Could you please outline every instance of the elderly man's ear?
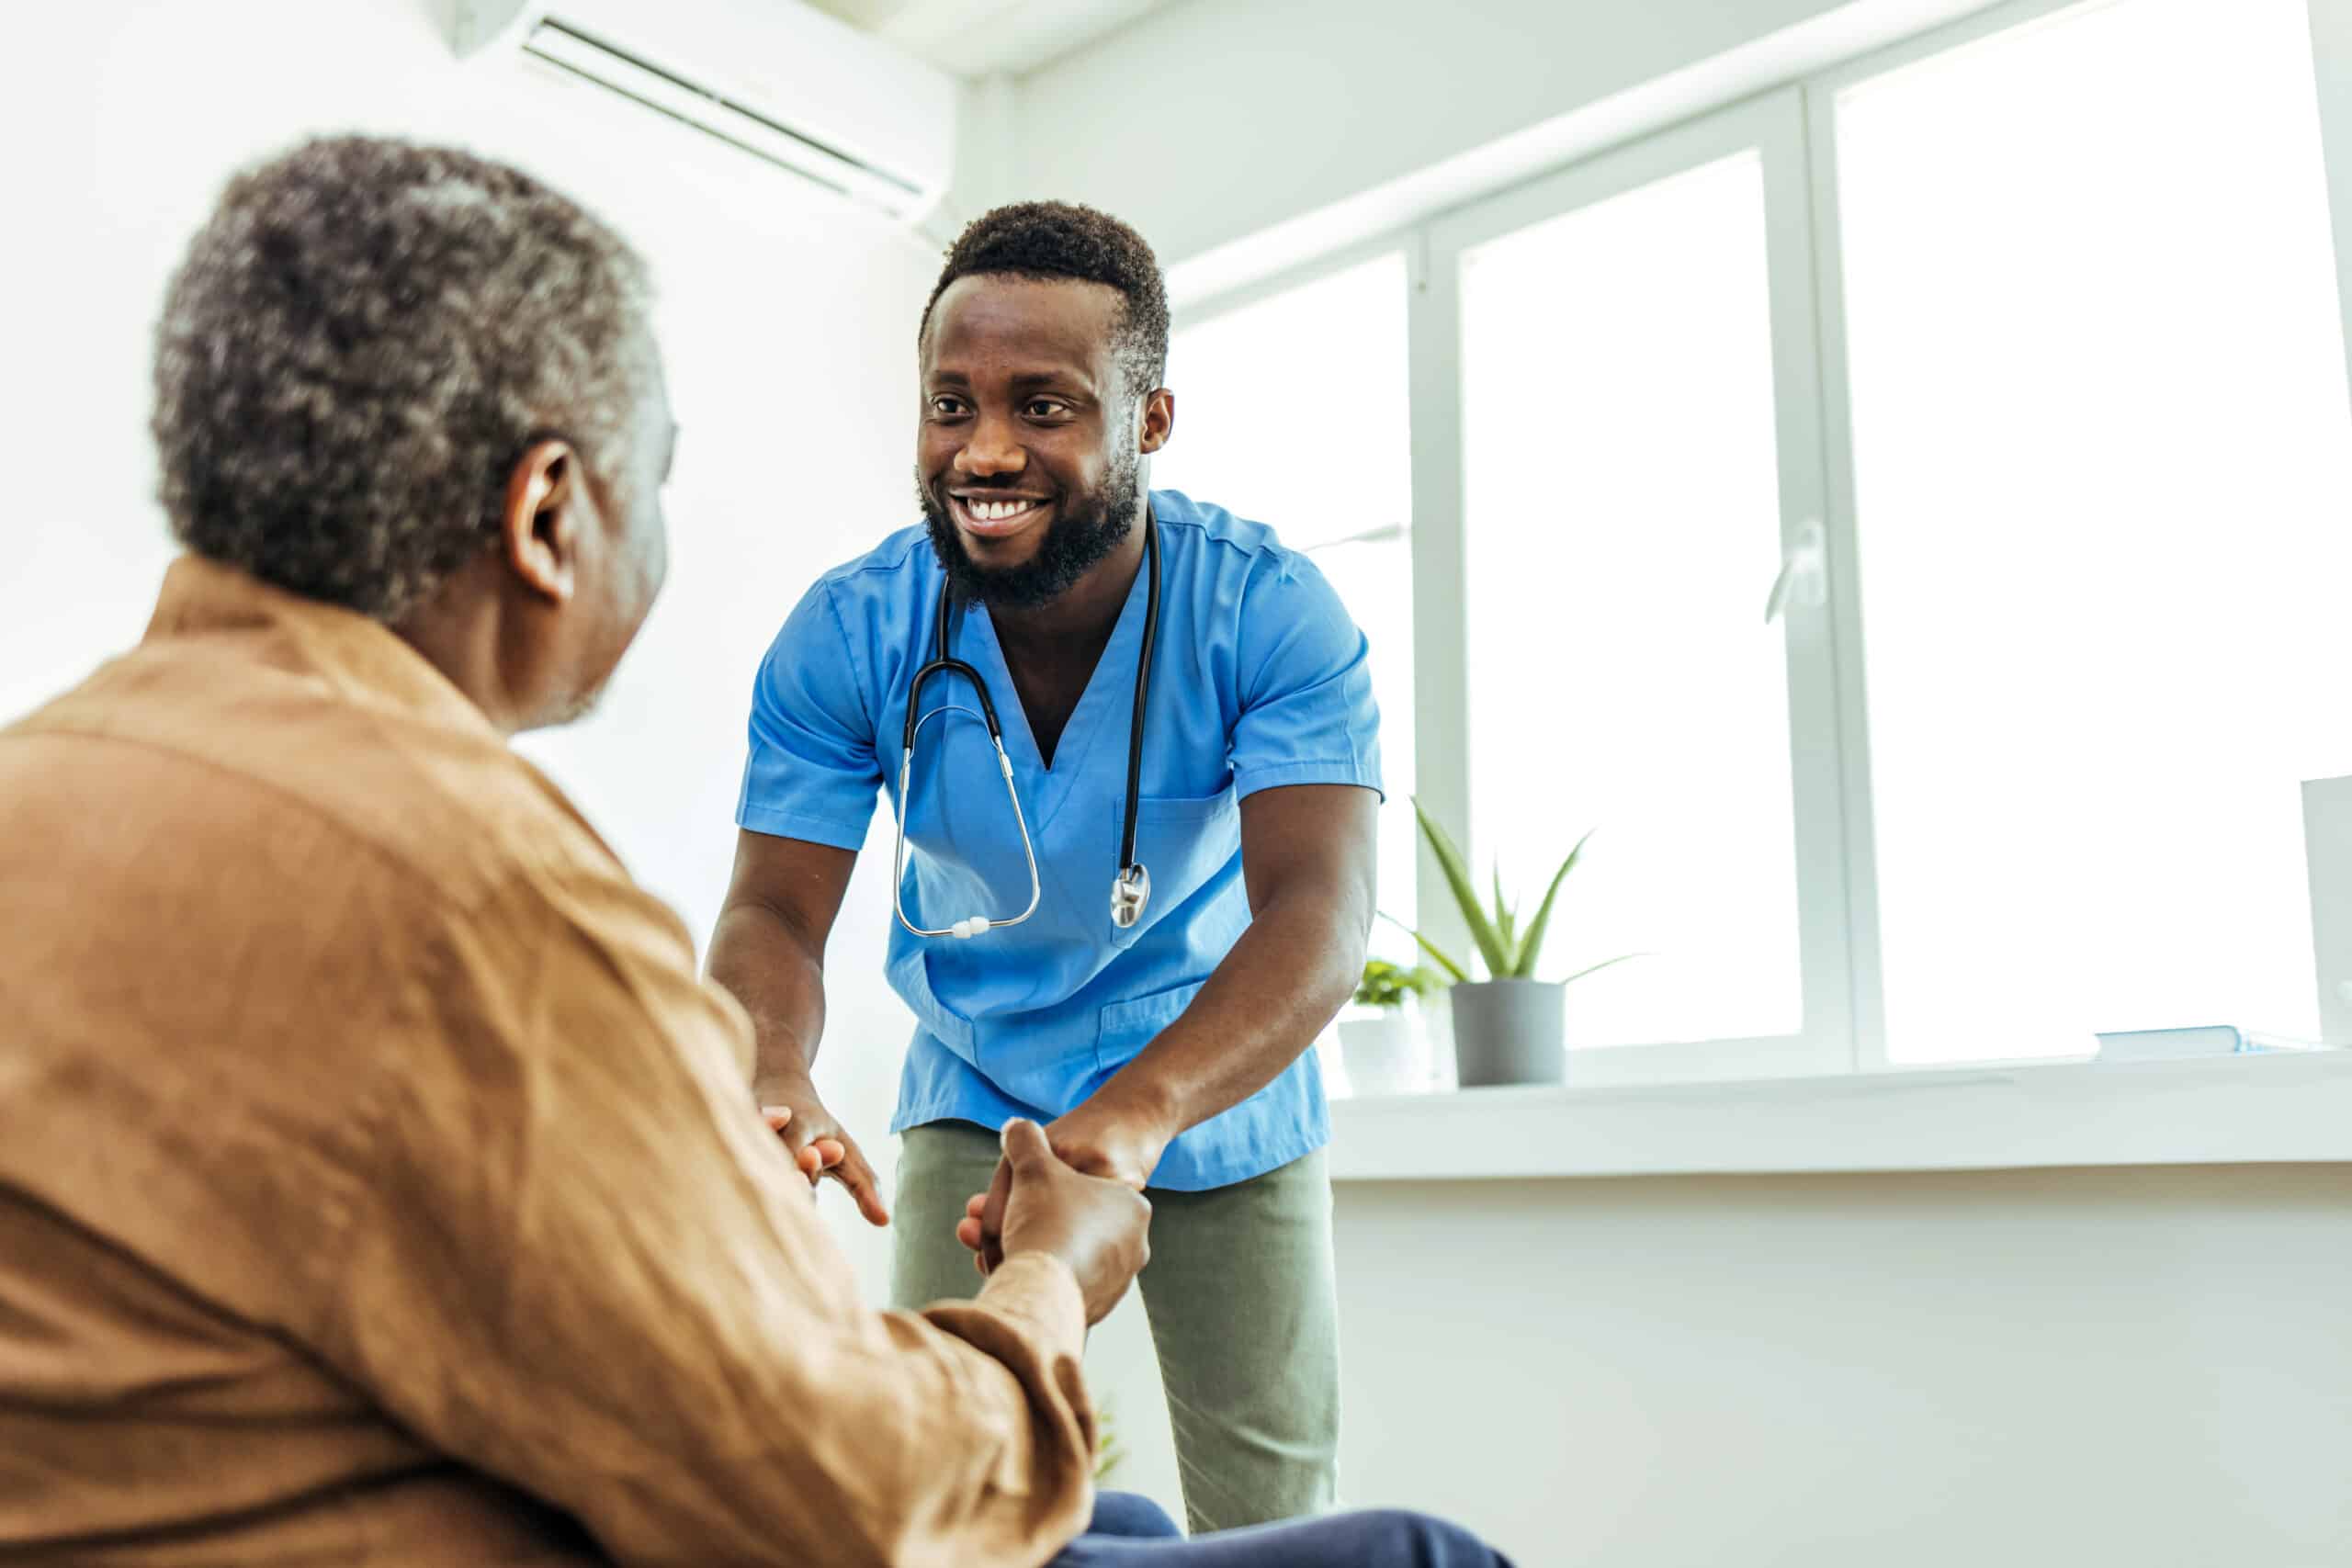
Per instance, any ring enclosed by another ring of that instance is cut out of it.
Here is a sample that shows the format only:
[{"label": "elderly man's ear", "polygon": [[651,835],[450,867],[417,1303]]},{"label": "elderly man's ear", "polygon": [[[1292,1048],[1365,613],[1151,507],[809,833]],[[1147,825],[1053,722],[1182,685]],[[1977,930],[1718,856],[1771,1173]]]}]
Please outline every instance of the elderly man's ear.
[{"label": "elderly man's ear", "polygon": [[591,521],[585,511],[592,506],[578,454],[566,442],[551,439],[537,443],[526,452],[510,475],[503,520],[503,547],[511,569],[528,587],[559,605],[569,602],[575,592],[579,547]]}]

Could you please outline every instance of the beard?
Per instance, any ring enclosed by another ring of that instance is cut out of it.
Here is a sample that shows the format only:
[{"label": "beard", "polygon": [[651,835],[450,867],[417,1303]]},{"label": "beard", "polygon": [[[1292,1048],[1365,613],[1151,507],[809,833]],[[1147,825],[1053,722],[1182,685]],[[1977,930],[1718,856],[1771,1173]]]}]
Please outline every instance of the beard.
[{"label": "beard", "polygon": [[533,728],[548,728],[567,727],[593,717],[603,705],[610,684],[610,677],[588,691],[573,696]]},{"label": "beard", "polygon": [[930,481],[918,473],[918,493],[934,553],[960,596],[1009,609],[1035,608],[1057,598],[1119,546],[1133,527],[1142,493],[1140,455],[1131,450],[1120,453],[1099,484],[1086,492],[1067,496],[1030,559],[1010,568],[984,568],[971,558],[944,499]]}]

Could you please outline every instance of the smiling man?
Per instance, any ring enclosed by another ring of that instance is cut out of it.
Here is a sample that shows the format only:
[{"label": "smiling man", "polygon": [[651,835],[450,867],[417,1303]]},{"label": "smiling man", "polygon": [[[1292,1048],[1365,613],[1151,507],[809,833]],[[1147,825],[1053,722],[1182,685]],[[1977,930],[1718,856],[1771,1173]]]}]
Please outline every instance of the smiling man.
[{"label": "smiling man", "polygon": [[1333,1495],[1338,1385],[1324,1099],[1311,1046],[1360,976],[1373,902],[1378,735],[1363,638],[1320,573],[1266,527],[1146,483],[1149,459],[1175,432],[1164,283],[1148,246],[1125,224],[1085,208],[1038,202],[999,209],[971,224],[952,250],[921,325],[917,479],[924,520],[820,579],[788,617],[755,680],[734,885],[714,937],[710,968],[754,1017],[760,1100],[806,1173],[837,1178],[877,1225],[891,1217],[858,1142],[823,1106],[809,1079],[824,1018],[822,953],[882,786],[902,825],[888,977],[918,1020],[901,1078],[895,1294],[904,1303],[969,1294],[996,1254],[996,1205],[972,1201],[1000,1176],[997,1130],[1011,1117],[1037,1117],[1065,1161],[1150,1192],[1153,1260],[1141,1278],[1196,1530],[1317,1511]]}]

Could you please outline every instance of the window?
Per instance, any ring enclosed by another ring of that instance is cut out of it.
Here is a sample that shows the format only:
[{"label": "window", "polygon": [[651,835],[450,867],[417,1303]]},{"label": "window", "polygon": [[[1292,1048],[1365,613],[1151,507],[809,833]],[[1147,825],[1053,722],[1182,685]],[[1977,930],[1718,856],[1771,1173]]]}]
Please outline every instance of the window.
[{"label": "window", "polygon": [[2226,1022],[2317,1039],[2317,1008],[2299,781],[2352,773],[2344,592],[2352,581],[2352,436],[2307,17],[2302,0],[2129,0],[2061,14],[1854,85],[1835,103],[1887,1052],[1896,1062],[2088,1050],[2091,1032]]},{"label": "window", "polygon": [[[2217,1023],[2315,1037],[2316,991],[2299,784],[2352,771],[2352,661],[2339,627],[2352,569],[2352,401],[2323,142],[2352,123],[2352,71],[2314,55],[2352,47],[2316,0],[2013,0],[1864,60],[1613,150],[1395,235],[1381,259],[1189,318],[1177,347],[1181,442],[1159,477],[1267,516],[1326,560],[1374,638],[1393,769],[1415,712],[1412,778],[1527,900],[1585,829],[1599,830],[1555,921],[1545,968],[1555,976],[1628,950],[1646,956],[1577,983],[1567,1010],[1583,1082],[1750,1076],[2087,1052],[2093,1032]],[[1384,901],[1406,914],[1410,813],[1392,807],[1383,845]],[[1452,914],[1432,881],[1419,908],[1442,931]],[[1288,387],[1278,424],[1254,389]]]},{"label": "window", "polygon": [[1369,641],[1374,689],[1382,715],[1382,752],[1387,803],[1381,814],[1378,871],[1382,908],[1408,924],[1415,919],[1415,825],[1409,802],[1415,774],[1409,423],[1407,381],[1407,282],[1403,255],[1393,252],[1185,328],[1172,336],[1169,381],[1178,404],[1174,436],[1155,461],[1151,482],[1272,526],[1287,546],[1306,551],[1334,586]]},{"label": "window", "polygon": [[1578,983],[1569,1035],[1576,1045],[1796,1034],[1802,1026],[1786,663],[1781,633],[1758,614],[1781,557],[1762,162],[1751,149],[1466,249],[1460,258],[1468,697],[1474,861],[1504,864],[1530,899],[1580,834],[1596,830],[1548,943],[1554,976],[1632,949],[1646,955]]}]

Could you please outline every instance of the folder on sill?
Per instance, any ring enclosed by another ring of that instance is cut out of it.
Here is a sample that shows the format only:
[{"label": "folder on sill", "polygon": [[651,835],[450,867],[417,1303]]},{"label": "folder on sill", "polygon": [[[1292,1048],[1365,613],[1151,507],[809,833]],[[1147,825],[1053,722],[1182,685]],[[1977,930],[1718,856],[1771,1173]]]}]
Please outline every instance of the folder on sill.
[{"label": "folder on sill", "polygon": [[2321,1048],[2316,1043],[2256,1032],[2227,1025],[2206,1026],[2097,1033],[2098,1048],[2097,1060],[2113,1062],[2136,1062],[2317,1050]]}]

